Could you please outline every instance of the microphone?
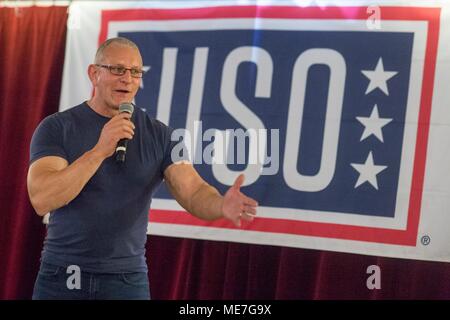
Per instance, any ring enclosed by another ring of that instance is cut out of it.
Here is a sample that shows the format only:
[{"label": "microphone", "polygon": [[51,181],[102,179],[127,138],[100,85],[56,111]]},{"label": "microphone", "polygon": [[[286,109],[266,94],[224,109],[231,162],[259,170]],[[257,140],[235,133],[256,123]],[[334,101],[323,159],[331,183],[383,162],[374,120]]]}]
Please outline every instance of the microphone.
[{"label": "microphone", "polygon": [[[124,138],[119,141],[116,148],[116,162],[122,163],[125,161],[125,157],[127,149],[128,139]],[[131,115],[133,114],[134,110],[134,105],[131,103],[121,103],[119,107],[119,113],[127,112]]]}]

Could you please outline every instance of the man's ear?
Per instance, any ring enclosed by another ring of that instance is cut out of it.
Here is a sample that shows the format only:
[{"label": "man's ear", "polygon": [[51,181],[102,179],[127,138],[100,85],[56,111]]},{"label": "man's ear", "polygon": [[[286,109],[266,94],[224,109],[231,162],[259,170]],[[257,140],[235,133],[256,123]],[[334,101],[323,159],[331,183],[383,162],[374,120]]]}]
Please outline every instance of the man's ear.
[{"label": "man's ear", "polygon": [[98,81],[98,69],[94,64],[90,64],[88,67],[88,74],[89,78],[93,85],[95,87]]}]

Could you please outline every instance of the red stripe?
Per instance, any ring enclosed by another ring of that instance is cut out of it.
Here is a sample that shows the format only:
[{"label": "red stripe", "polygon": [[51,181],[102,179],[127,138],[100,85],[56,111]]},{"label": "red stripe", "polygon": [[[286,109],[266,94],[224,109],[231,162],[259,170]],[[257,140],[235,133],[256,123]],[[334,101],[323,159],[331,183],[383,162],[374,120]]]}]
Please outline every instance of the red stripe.
[{"label": "red stripe", "polygon": [[297,235],[344,239],[352,240],[403,245],[412,245],[408,236],[406,231],[379,228],[355,226],[327,223],[312,222],[282,219],[266,218],[255,218],[253,222],[249,223],[244,221],[241,228],[234,227],[232,223],[223,219],[211,222],[201,220],[183,211],[163,210],[152,209],[149,218],[149,222],[182,225],[219,228],[222,229],[235,229]]},{"label": "red stripe", "polygon": [[[137,8],[129,9],[101,10],[101,25],[99,37],[99,44],[105,41],[107,36],[108,24],[113,21],[166,20],[203,19],[209,19],[228,18],[232,19],[241,18],[268,18],[291,19],[348,19],[365,20],[371,15],[366,12],[367,7],[310,7],[288,6],[217,6],[217,7],[174,9],[141,9]],[[433,21],[433,19],[439,19],[440,12],[440,8],[402,7],[380,7],[381,20],[413,20],[411,21],[424,20]]]}]

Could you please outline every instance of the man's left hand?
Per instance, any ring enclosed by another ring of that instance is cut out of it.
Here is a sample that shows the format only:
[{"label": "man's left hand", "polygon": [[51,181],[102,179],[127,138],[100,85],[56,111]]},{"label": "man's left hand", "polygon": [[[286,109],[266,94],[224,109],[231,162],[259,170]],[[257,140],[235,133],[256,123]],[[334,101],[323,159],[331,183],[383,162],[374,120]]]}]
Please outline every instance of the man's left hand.
[{"label": "man's left hand", "polygon": [[241,227],[241,219],[248,221],[252,221],[256,214],[256,208],[258,205],[257,201],[247,196],[240,192],[240,188],[244,181],[244,175],[242,174],[238,176],[233,185],[225,194],[223,200],[222,208],[223,216],[227,219],[233,222],[237,227]]}]

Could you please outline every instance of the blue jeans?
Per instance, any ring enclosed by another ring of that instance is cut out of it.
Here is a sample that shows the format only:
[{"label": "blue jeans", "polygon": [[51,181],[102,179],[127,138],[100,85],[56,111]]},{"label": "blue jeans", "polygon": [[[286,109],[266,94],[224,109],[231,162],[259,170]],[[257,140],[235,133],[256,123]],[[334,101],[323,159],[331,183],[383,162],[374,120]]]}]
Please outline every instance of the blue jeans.
[{"label": "blue jeans", "polygon": [[98,300],[150,300],[150,294],[148,277],[146,272],[124,273],[111,274],[99,273],[80,272],[79,282],[73,281],[75,273],[71,269],[68,274],[66,268],[49,264],[42,262],[35,284],[32,299],[35,300]]}]

